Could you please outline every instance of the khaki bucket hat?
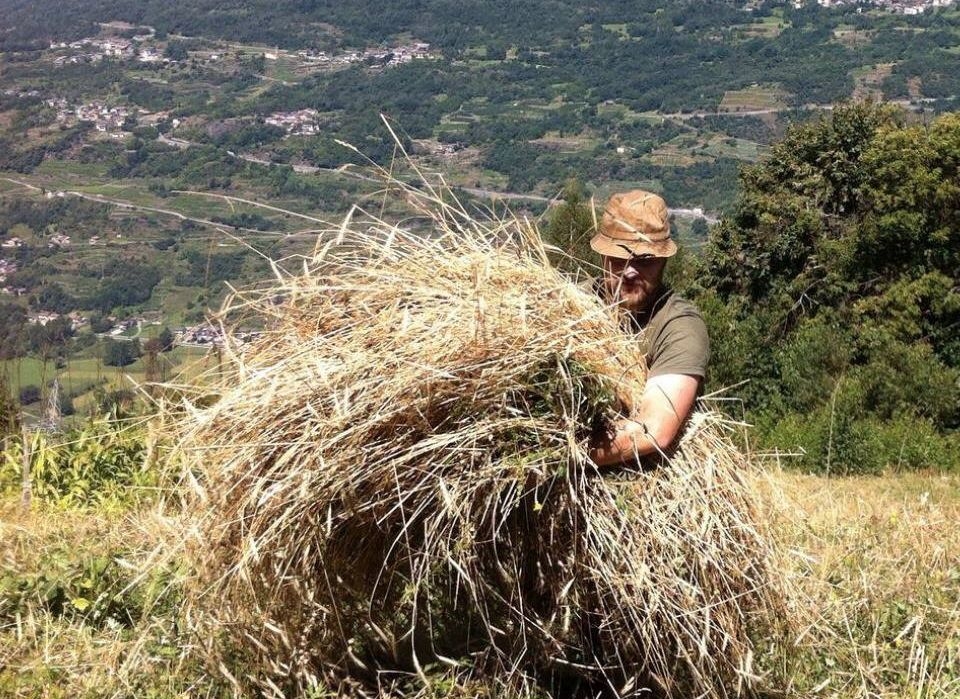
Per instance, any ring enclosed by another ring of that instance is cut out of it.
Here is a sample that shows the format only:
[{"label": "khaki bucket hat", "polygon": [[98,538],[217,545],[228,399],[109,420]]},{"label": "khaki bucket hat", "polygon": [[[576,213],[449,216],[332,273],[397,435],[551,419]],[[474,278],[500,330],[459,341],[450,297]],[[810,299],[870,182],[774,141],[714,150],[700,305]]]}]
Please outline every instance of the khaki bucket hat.
[{"label": "khaki bucket hat", "polygon": [[670,229],[668,209],[664,199],[653,193],[641,190],[633,190],[627,192],[615,194],[610,197],[598,226],[598,231],[591,240],[591,248],[602,255],[624,259],[639,256],[671,257],[677,252],[677,245],[670,237]]}]

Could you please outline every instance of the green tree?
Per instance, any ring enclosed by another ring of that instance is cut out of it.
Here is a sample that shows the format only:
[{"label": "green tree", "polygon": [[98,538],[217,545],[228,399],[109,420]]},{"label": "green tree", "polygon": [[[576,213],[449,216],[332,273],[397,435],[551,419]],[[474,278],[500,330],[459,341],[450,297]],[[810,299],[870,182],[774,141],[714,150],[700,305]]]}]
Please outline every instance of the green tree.
[{"label": "green tree", "polygon": [[[706,291],[700,300],[714,339],[711,381],[725,386],[750,378],[743,395],[767,445],[803,449],[805,466],[838,470],[874,470],[889,464],[947,466],[937,461],[956,453],[957,438],[950,433],[960,425],[960,293],[956,283],[960,262],[960,116],[944,115],[929,127],[905,126],[895,110],[867,103],[841,106],[828,116],[790,130],[769,159],[744,170],[735,214],[711,230],[702,278]],[[930,441],[931,449],[919,448],[919,439]]]},{"label": "green tree", "polygon": [[569,179],[563,188],[562,201],[553,211],[542,233],[545,241],[560,252],[554,257],[561,268],[572,271],[582,268],[585,263],[589,266],[595,266],[596,254],[590,249],[589,242],[595,229],[593,203],[583,184],[575,179]]},{"label": "green tree", "polygon": [[104,333],[110,330],[113,326],[113,322],[108,317],[98,313],[94,313],[89,316],[89,321],[91,329],[94,333]]},{"label": "green tree", "polygon": [[133,363],[140,355],[140,346],[138,340],[128,341],[120,341],[108,339],[104,346],[104,355],[103,362],[105,366],[123,367]]},{"label": "green tree", "polygon": [[16,399],[11,390],[5,373],[0,373],[0,439],[6,436],[18,434],[20,427],[20,407]]},{"label": "green tree", "polygon": [[164,352],[168,352],[173,349],[175,341],[174,335],[169,327],[164,327],[159,334],[158,337],[160,351]]}]

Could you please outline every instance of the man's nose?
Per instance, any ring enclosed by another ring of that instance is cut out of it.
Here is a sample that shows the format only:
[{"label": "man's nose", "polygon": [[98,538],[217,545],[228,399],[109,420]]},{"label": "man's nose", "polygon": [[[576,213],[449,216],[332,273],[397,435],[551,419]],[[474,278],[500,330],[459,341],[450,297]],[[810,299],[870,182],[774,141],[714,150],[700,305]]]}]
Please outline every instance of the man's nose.
[{"label": "man's nose", "polygon": [[635,267],[631,265],[627,265],[624,269],[621,276],[624,281],[629,282],[637,281],[640,277],[640,273]]}]

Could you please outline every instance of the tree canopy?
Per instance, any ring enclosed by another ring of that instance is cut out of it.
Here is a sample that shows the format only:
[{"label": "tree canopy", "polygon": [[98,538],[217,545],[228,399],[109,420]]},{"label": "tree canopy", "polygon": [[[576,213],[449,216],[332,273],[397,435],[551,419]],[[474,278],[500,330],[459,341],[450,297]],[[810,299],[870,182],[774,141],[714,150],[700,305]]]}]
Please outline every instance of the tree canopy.
[{"label": "tree canopy", "polygon": [[715,351],[712,378],[714,386],[752,380],[742,393],[769,446],[803,448],[807,466],[871,471],[891,464],[931,466],[958,455],[956,429],[960,424],[960,218],[960,113],[942,116],[929,125],[904,125],[903,115],[889,107],[867,104],[844,105],[816,121],[792,128],[764,162],[744,169],[735,213],[712,230],[704,261],[701,302],[710,323]]}]

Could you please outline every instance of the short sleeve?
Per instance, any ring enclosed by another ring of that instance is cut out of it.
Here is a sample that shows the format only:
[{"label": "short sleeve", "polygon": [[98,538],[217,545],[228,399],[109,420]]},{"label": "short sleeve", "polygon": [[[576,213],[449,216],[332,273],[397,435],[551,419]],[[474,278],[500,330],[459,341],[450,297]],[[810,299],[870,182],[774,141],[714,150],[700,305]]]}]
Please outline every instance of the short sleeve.
[{"label": "short sleeve", "polygon": [[706,325],[699,313],[693,306],[689,309],[669,319],[652,340],[648,354],[649,376],[656,376],[670,374],[685,374],[704,379],[710,354],[709,341]]}]

